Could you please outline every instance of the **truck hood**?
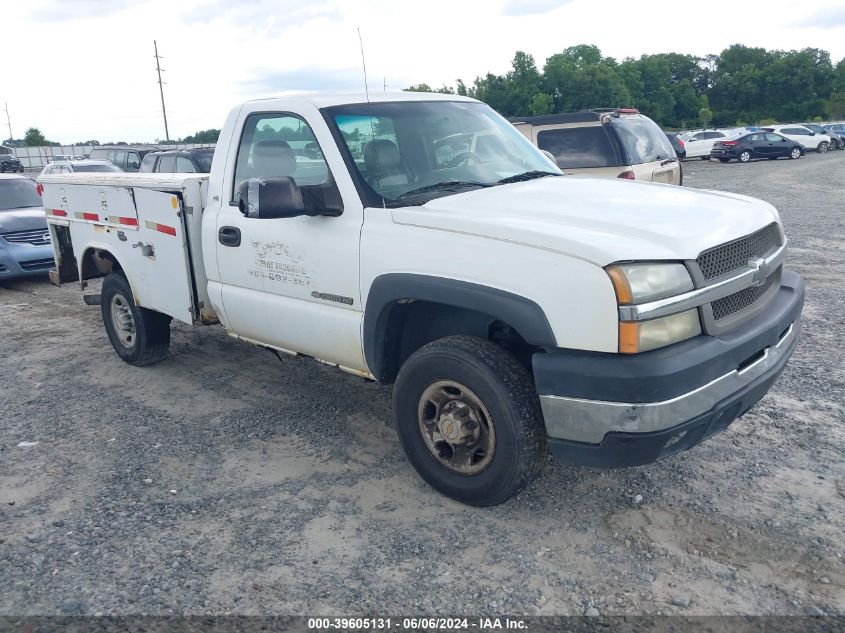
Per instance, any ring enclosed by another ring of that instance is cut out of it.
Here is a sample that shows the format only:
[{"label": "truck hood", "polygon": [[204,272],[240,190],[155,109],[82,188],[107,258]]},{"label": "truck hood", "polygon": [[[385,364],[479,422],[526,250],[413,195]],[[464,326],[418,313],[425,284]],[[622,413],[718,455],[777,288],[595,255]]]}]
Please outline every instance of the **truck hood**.
[{"label": "truck hood", "polygon": [[737,194],[652,183],[566,177],[549,177],[536,180],[475,190],[435,199],[421,206],[399,208],[392,211],[393,222],[403,224],[463,233],[527,245],[561,253],[603,266],[616,261],[650,259],[695,259],[702,250],[751,233],[779,219],[776,209],[766,202]]},{"label": "truck hood", "polygon": [[0,210],[0,235],[6,233],[29,230],[42,229],[47,232],[47,224],[44,209],[40,207],[25,208],[10,210]]}]

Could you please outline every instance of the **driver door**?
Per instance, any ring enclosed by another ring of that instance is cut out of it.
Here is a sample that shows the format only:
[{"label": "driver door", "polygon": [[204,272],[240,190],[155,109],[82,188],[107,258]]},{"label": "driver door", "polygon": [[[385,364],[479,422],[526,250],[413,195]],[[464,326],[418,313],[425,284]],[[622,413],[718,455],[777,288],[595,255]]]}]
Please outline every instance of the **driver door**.
[{"label": "driver door", "polygon": [[[310,356],[359,371],[365,370],[360,334],[362,314],[359,286],[359,242],[363,214],[361,205],[344,199],[344,212],[338,217],[316,216],[270,219],[248,218],[240,213],[236,200],[238,186],[246,179],[290,176],[297,185],[334,184],[332,170],[310,125],[302,116],[283,112],[242,113],[240,142],[230,153],[238,152],[234,172],[228,171],[223,192],[230,202],[223,201],[217,217],[216,245],[223,304],[230,330],[242,338]],[[342,164],[335,163],[335,169],[343,169]]]}]

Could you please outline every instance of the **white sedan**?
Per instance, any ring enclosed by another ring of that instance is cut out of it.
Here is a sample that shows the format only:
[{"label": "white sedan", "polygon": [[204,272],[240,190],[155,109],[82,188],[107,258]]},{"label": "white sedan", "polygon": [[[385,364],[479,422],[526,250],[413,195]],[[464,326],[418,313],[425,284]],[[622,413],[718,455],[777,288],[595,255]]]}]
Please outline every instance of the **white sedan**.
[{"label": "white sedan", "polygon": [[714,130],[705,130],[696,132],[690,134],[687,138],[683,138],[685,145],[687,159],[694,158],[700,158],[703,160],[709,160],[711,152],[715,143],[726,138],[726,134],[720,131]]},{"label": "white sedan", "polygon": [[831,142],[831,137],[826,134],[819,134],[801,125],[793,124],[781,125],[770,126],[763,128],[764,131],[777,133],[803,145],[807,151],[813,150],[821,153],[825,152],[829,149]]}]

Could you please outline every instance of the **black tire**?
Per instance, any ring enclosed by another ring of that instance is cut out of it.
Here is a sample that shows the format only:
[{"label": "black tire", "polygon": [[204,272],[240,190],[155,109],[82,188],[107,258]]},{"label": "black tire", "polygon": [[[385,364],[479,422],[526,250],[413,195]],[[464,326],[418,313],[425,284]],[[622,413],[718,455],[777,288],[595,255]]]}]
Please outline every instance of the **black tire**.
[{"label": "black tire", "polygon": [[[417,350],[401,367],[393,389],[393,407],[398,434],[409,460],[423,479],[438,492],[461,502],[476,506],[490,506],[502,503],[518,493],[539,474],[547,453],[545,426],[531,376],[513,355],[488,340],[466,336],[453,336],[434,341]],[[469,474],[457,472],[438,461],[423,436],[420,414],[423,410],[422,399],[427,390],[442,381],[453,381],[476,395],[490,416],[489,424],[494,430],[495,441],[489,463],[480,472]]]},{"label": "black tire", "polygon": [[728,163],[730,160],[730,158],[719,158],[718,160],[722,163]]},{"label": "black tire", "polygon": [[738,158],[740,162],[745,163],[749,162],[751,160],[752,156],[752,152],[748,150],[744,150],[740,153]]},{"label": "black tire", "polygon": [[798,159],[801,157],[802,153],[800,149],[801,148],[795,147],[790,150],[789,156],[790,159]]},{"label": "black tire", "polygon": [[[119,357],[129,364],[136,366],[145,366],[159,362],[167,357],[170,343],[170,325],[171,317],[155,311],[136,306],[129,283],[122,273],[110,273],[103,281],[101,291],[101,309],[104,325],[111,343]],[[115,303],[119,303],[131,316],[133,331],[131,336],[124,332],[119,333],[114,319]],[[127,344],[121,341],[121,336],[128,340]]]},{"label": "black tire", "polygon": [[710,160],[710,156],[701,156],[700,159],[704,161],[708,161]]},{"label": "black tire", "polygon": [[825,153],[828,151],[829,147],[829,143],[827,142],[821,142],[817,147],[816,151],[820,154]]}]

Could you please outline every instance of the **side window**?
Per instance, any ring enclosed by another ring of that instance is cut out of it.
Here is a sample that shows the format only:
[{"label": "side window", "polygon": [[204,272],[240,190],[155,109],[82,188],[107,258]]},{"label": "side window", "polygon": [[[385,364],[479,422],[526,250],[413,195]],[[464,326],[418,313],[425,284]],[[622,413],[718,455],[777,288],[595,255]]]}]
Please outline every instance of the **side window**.
[{"label": "side window", "polygon": [[188,159],[179,155],[176,159],[175,170],[178,173],[196,173],[196,170],[192,162]]},{"label": "side window", "polygon": [[774,142],[779,143],[788,140],[784,138],[777,134],[772,133],[768,133],[764,136],[766,136],[766,140],[769,142]]},{"label": "side window", "polygon": [[157,155],[153,153],[146,154],[141,162],[139,170],[141,172],[147,173],[155,171],[155,164],[157,157]]},{"label": "side window", "polygon": [[114,153],[114,157],[115,158],[111,159],[114,164],[121,168],[125,168],[126,164],[126,160],[127,152],[124,150],[115,150]]},{"label": "side window", "polygon": [[310,126],[301,118],[291,114],[273,113],[251,114],[245,121],[239,145],[231,200],[233,200],[241,183],[250,178],[290,177],[299,185],[322,185],[330,180],[328,167]]},{"label": "side window", "polygon": [[138,170],[140,167],[140,160],[139,156],[137,152],[128,152],[127,161],[127,168],[131,170]]},{"label": "side window", "polygon": [[620,162],[607,134],[602,126],[592,126],[590,127],[554,129],[539,132],[537,136],[538,147],[553,154],[559,167],[563,169],[608,167],[619,166]]},{"label": "side window", "polygon": [[157,171],[161,173],[176,173],[176,157],[172,155],[164,155],[160,157]]},{"label": "side window", "polygon": [[763,134],[753,134],[748,137],[749,142],[750,141],[755,142],[760,142],[765,140]]}]

